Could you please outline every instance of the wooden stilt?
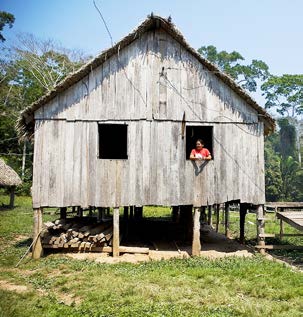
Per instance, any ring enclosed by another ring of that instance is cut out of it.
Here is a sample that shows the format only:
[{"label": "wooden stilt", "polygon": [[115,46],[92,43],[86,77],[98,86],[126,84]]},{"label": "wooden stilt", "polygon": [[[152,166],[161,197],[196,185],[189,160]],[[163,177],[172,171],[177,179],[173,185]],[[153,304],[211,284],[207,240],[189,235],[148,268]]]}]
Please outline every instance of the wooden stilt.
[{"label": "wooden stilt", "polygon": [[264,236],[265,230],[264,208],[263,205],[258,205],[257,208],[256,216],[257,226],[257,233],[258,247],[260,251],[261,254],[265,254],[266,253],[265,248],[261,248],[264,247],[265,247],[265,240]]},{"label": "wooden stilt", "polygon": [[13,185],[10,190],[10,199],[9,206],[10,208],[14,208],[15,192],[15,188]]},{"label": "wooden stilt", "polygon": [[141,206],[135,206],[134,211],[134,216],[136,220],[141,220],[143,217],[143,207]]},{"label": "wooden stilt", "polygon": [[249,204],[241,203],[240,204],[240,243],[244,244],[245,234],[245,218],[247,213],[248,205]]},{"label": "wooden stilt", "polygon": [[60,219],[66,219],[67,215],[67,208],[66,207],[62,207],[61,209],[60,207]]},{"label": "wooden stilt", "polygon": [[98,210],[97,216],[97,220],[98,222],[102,222],[104,217],[104,208],[100,207],[97,207],[97,212]]},{"label": "wooden stilt", "polygon": [[128,220],[128,215],[129,207],[128,206],[124,206],[124,209],[123,218],[126,223]]},{"label": "wooden stilt", "polygon": [[279,238],[282,239],[284,232],[284,226],[283,221],[284,220],[280,219],[280,233]]},{"label": "wooden stilt", "polygon": [[229,221],[229,205],[227,201],[225,204],[225,236],[228,238],[230,238],[230,234]]},{"label": "wooden stilt", "polygon": [[215,209],[216,207],[216,232],[220,231],[219,230],[220,218],[220,204],[216,204]]},{"label": "wooden stilt", "polygon": [[119,207],[115,207],[113,211],[113,246],[112,244],[113,250],[113,257],[118,257],[119,255],[119,246],[120,242],[119,227]]},{"label": "wooden stilt", "polygon": [[172,220],[173,222],[177,222],[178,218],[179,208],[179,206],[172,206]]},{"label": "wooden stilt", "polygon": [[193,235],[193,211],[192,213],[193,208],[192,205],[183,205],[181,206],[180,207],[180,216],[179,221],[183,226],[184,230],[184,234],[182,238],[186,241],[192,241]]},{"label": "wooden stilt", "polygon": [[134,217],[134,206],[130,206],[130,214],[129,217],[131,221]]},{"label": "wooden stilt", "polygon": [[207,223],[206,208],[206,206],[201,206],[200,211],[200,219],[201,223]]},{"label": "wooden stilt", "polygon": [[212,226],[212,206],[209,205],[208,208],[208,225]]},{"label": "wooden stilt", "polygon": [[32,249],[32,257],[35,259],[39,259],[43,254],[43,250],[40,235],[42,228],[42,209],[40,208],[36,208],[32,211],[34,211],[34,230],[33,241],[34,241]]},{"label": "wooden stilt", "polygon": [[89,217],[92,217],[93,213],[93,207],[91,206],[89,206]]},{"label": "wooden stilt", "polygon": [[123,218],[124,222],[123,229],[124,227],[123,234],[125,238],[128,236],[129,228],[129,207],[127,206],[124,207],[124,211]]},{"label": "wooden stilt", "polygon": [[194,210],[193,221],[193,230],[192,249],[192,255],[195,256],[199,256],[200,254],[201,249],[200,236],[200,208],[196,208],[195,206]]}]

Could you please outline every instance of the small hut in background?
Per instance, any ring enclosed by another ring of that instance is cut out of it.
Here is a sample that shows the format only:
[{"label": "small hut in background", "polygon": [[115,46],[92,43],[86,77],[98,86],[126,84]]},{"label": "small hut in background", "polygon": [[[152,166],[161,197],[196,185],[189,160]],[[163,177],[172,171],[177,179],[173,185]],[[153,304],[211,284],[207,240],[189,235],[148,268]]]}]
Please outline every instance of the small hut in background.
[{"label": "small hut in background", "polygon": [[15,187],[20,185],[23,183],[22,182],[20,178],[16,172],[10,167],[1,159],[0,160],[0,187],[2,187],[9,188],[10,192],[10,198],[9,207],[12,208],[14,207]]}]

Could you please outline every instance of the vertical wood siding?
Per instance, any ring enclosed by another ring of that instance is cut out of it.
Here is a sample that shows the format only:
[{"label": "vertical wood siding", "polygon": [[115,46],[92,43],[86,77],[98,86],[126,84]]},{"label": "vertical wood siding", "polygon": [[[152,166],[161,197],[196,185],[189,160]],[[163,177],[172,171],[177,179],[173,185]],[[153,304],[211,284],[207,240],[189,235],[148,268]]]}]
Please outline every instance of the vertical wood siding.
[{"label": "vertical wood siding", "polygon": [[[114,56],[110,58],[80,81],[36,111],[34,172],[33,187],[33,203],[35,208],[46,206],[84,206],[163,205],[192,204],[196,206],[218,203],[238,199],[244,202],[259,204],[264,203],[264,162],[263,125],[258,119],[257,112],[245,103],[241,98],[201,64],[178,43],[163,31],[148,32]],[[185,158],[186,138],[182,138],[182,119],[185,113],[186,125],[213,125],[213,146],[214,158],[200,171],[198,166]],[[124,123],[128,124],[128,160],[104,160],[98,158],[98,122]]]}]

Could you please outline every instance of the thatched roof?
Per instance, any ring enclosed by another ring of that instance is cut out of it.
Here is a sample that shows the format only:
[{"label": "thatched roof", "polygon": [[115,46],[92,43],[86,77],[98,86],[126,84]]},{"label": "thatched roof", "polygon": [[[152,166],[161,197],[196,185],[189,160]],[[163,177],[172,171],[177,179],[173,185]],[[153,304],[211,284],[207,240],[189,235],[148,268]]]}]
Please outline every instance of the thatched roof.
[{"label": "thatched roof", "polygon": [[169,21],[161,17],[152,15],[150,16],[133,31],[117,43],[112,47],[102,52],[96,57],[83,66],[78,70],[68,76],[51,91],[28,107],[22,112],[17,124],[17,129],[21,138],[24,137],[32,138],[34,131],[34,112],[62,92],[82,79],[94,69],[99,66],[110,57],[140,37],[144,33],[148,31],[160,28],[164,30],[200,61],[207,69],[211,71],[240,96],[253,108],[258,112],[265,125],[265,133],[267,134],[275,129],[275,120],[261,107],[257,103],[253,98],[228,75],[219,70],[217,66],[206,59],[187,43],[185,39],[178,29]]},{"label": "thatched roof", "polygon": [[0,186],[6,186],[8,187],[13,186],[17,186],[22,184],[22,182],[20,178],[16,172],[10,167],[1,159],[0,160]]}]

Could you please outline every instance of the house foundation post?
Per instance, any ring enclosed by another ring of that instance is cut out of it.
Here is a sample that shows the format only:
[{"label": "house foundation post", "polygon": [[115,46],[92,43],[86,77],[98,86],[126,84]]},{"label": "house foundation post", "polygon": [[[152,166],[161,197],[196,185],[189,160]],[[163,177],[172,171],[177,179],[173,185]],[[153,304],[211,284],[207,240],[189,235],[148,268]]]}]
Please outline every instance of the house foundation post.
[{"label": "house foundation post", "polygon": [[242,244],[244,243],[245,235],[245,218],[247,213],[248,205],[249,204],[244,203],[240,203],[240,243]]},{"label": "house foundation post", "polygon": [[113,242],[112,247],[113,253],[113,257],[119,257],[119,247],[120,241],[119,222],[119,207],[115,207],[113,210]]},{"label": "house foundation post", "polygon": [[177,222],[178,218],[179,210],[179,206],[172,206],[172,220],[173,222]]},{"label": "house foundation post", "polygon": [[97,215],[97,220],[98,222],[102,222],[104,217],[104,208],[102,207],[97,207],[97,212],[98,210]]},{"label": "house foundation post", "polygon": [[134,216],[134,206],[130,206],[130,215],[129,216],[130,220],[133,220]]},{"label": "house foundation post", "polygon": [[60,219],[66,219],[67,215],[67,207],[61,207],[60,210]]},{"label": "house foundation post", "polygon": [[216,204],[215,206],[216,214],[216,232],[220,231],[219,230],[220,218],[220,204]]},{"label": "house foundation post", "polygon": [[228,238],[230,238],[230,234],[229,221],[229,210],[230,212],[229,204],[227,201],[225,204],[225,236]]},{"label": "house foundation post", "polygon": [[208,207],[208,225],[212,226],[212,207],[210,204]]},{"label": "house foundation post", "polygon": [[201,212],[199,207],[194,207],[193,222],[193,230],[192,249],[192,255],[195,256],[199,256],[200,254],[201,249],[200,236],[200,216]]},{"label": "house foundation post", "polygon": [[[258,205],[257,208],[256,212],[257,232],[257,239],[259,247],[261,247],[259,250],[261,254],[266,254],[265,248],[261,248],[264,247],[265,247],[265,240],[264,235],[265,231],[265,223],[264,206],[262,205]],[[261,236],[262,234],[263,236]]]},{"label": "house foundation post", "polygon": [[33,219],[34,217],[34,226],[33,243],[34,241],[32,248],[32,258],[35,259],[39,259],[43,254],[43,250],[40,236],[42,229],[42,209],[40,208],[34,208],[33,213],[34,211]]}]

